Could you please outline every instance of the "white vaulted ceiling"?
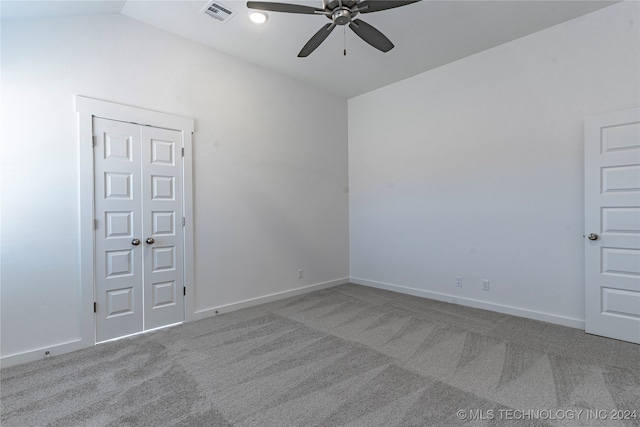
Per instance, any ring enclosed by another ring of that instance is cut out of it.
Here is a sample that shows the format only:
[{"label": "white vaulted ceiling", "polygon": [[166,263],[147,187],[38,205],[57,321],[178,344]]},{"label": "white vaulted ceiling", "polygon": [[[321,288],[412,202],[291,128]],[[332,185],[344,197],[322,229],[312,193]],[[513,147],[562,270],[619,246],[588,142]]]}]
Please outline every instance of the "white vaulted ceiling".
[{"label": "white vaulted ceiling", "polygon": [[[321,16],[269,12],[269,20],[261,26],[249,22],[246,1],[219,0],[237,14],[226,23],[219,22],[199,12],[208,2],[203,0],[163,1],[4,1],[0,2],[2,19],[19,19],[94,14],[121,14],[316,86],[347,98],[364,93],[585,14],[615,3],[611,1],[580,0],[558,1],[490,1],[486,0],[464,1],[444,1],[426,0],[399,8],[357,16],[384,33],[396,46],[389,53],[382,53],[365,43],[346,27],[338,27],[320,47],[307,58],[297,58],[298,52],[311,36],[329,21]],[[321,7],[321,1],[282,0],[281,2]],[[346,44],[347,56],[342,54]]]}]

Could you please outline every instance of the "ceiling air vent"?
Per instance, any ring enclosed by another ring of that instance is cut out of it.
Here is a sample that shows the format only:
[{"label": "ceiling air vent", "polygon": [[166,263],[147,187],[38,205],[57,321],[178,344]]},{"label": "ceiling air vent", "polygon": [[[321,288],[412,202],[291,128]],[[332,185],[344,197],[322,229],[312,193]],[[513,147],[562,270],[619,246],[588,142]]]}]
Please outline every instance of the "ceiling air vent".
[{"label": "ceiling air vent", "polygon": [[215,19],[225,23],[231,19],[236,13],[220,2],[216,0],[214,0],[207,3],[205,7],[201,11],[201,12]]}]

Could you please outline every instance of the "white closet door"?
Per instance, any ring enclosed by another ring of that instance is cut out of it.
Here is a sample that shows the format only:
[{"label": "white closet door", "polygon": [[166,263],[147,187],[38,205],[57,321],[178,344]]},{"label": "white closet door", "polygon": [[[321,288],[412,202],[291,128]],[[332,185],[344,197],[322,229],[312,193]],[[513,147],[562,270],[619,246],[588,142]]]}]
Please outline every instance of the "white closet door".
[{"label": "white closet door", "polygon": [[96,222],[95,233],[95,251],[96,341],[102,341],[143,331],[143,246],[140,242],[142,235],[142,200],[140,144],[140,130],[138,125],[94,118],[93,125],[94,129],[95,213]]},{"label": "white closet door", "polygon": [[142,150],[143,200],[144,267],[144,316],[145,330],[184,321],[183,270],[183,234],[182,217],[183,196],[181,142],[181,132],[150,127],[143,127],[141,131]]},{"label": "white closet door", "polygon": [[181,132],[103,119],[94,118],[95,215],[96,219],[95,248],[96,341],[100,342],[184,321],[183,273],[183,194],[182,139]]}]

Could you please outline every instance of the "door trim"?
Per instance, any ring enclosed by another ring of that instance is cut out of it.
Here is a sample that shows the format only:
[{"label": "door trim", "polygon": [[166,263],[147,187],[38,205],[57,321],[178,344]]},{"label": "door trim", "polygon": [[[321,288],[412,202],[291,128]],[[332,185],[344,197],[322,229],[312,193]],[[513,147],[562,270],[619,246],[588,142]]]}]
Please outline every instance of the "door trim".
[{"label": "door trim", "polygon": [[192,135],[194,131],[194,119],[110,102],[78,95],[75,99],[75,109],[78,114],[79,173],[80,265],[80,295],[81,307],[79,313],[79,333],[82,342],[89,346],[95,344],[95,317],[93,312],[94,292],[94,251],[95,247],[94,236],[94,179],[93,148],[93,117],[120,121],[181,131],[184,147],[183,174],[183,214],[185,218],[184,235],[184,285],[187,290],[185,301],[185,321],[193,321],[194,295],[194,240],[193,217]]}]

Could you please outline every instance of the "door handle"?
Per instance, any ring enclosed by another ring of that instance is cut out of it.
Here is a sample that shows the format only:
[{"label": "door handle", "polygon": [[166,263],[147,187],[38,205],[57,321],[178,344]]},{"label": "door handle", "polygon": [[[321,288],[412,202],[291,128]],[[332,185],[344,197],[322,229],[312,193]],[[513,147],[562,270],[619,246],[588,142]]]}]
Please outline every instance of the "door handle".
[{"label": "door handle", "polygon": [[588,239],[593,241],[598,240],[599,236],[598,235],[594,233],[590,233],[587,237],[588,237]]},{"label": "door handle", "polygon": [[141,241],[139,239],[135,238],[131,241],[132,245],[136,246],[140,245]]},{"label": "door handle", "polygon": [[146,240],[147,245],[148,244],[152,244],[155,243],[155,242],[154,238],[150,237],[149,236]]}]

